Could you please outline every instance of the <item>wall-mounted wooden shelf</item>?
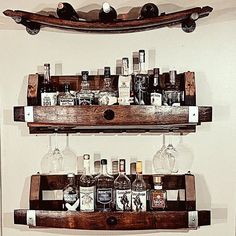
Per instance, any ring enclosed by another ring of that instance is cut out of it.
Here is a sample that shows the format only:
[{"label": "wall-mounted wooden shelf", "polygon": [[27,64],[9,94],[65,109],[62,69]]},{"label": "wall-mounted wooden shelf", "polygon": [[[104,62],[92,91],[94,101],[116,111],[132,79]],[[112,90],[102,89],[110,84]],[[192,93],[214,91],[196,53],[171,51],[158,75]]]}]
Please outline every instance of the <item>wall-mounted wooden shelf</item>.
[{"label": "wall-mounted wooden shelf", "polygon": [[16,23],[21,24],[26,26],[27,31],[31,34],[37,34],[40,30],[41,27],[50,27],[62,29],[67,30],[71,30],[89,33],[125,33],[142,31],[154,29],[162,27],[175,25],[180,24],[184,21],[190,18],[193,13],[197,18],[207,17],[214,8],[207,6],[202,7],[198,7],[176,12],[166,14],[164,13],[157,17],[147,19],[127,20],[117,20],[116,22],[108,23],[102,23],[97,21],[93,22],[83,21],[73,21],[63,20],[51,15],[47,16],[36,13],[34,13],[18,10],[4,10],[3,14],[14,19]]}]

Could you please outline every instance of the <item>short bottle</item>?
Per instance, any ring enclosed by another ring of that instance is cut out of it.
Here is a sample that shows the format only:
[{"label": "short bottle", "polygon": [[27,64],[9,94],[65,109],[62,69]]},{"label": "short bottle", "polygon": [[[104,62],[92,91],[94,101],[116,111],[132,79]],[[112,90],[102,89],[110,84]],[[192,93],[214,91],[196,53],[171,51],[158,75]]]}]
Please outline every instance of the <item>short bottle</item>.
[{"label": "short bottle", "polygon": [[90,170],[90,156],[89,154],[85,154],[83,155],[84,165],[84,173],[81,175],[79,183],[80,201],[80,211],[85,212],[94,212],[95,208],[95,178],[91,175]]},{"label": "short bottle", "polygon": [[101,22],[108,23],[116,20],[117,16],[117,12],[116,11],[109,3],[105,2],[104,2],[101,9],[99,13],[99,18]]},{"label": "short bottle", "polygon": [[79,21],[79,16],[77,12],[75,10],[72,5],[66,2],[60,2],[58,5],[57,10],[57,14],[60,19],[76,21]]},{"label": "short bottle", "polygon": [[155,4],[151,3],[146,3],[146,4],[142,6],[140,13],[140,17],[141,19],[150,18],[157,17],[159,14],[159,10],[157,6]]},{"label": "short bottle", "polygon": [[119,174],[117,178],[116,178],[114,182],[115,196],[115,207],[116,211],[127,211],[131,210],[131,184],[130,180],[127,176],[125,172],[125,159],[120,159],[119,162]]},{"label": "short bottle", "polygon": [[141,161],[137,161],[136,166],[136,178],[132,184],[132,210],[138,212],[147,210],[147,191],[146,184],[143,178],[142,171],[142,163]]},{"label": "short bottle", "polygon": [[154,71],[153,83],[151,88],[150,95],[151,105],[157,106],[161,106],[162,104],[162,89],[159,84],[159,68],[154,68],[153,73]]},{"label": "short bottle", "polygon": [[166,201],[167,197],[166,190],[163,190],[162,176],[153,176],[154,190],[153,188],[150,192],[150,209],[153,210],[162,210],[166,209],[167,206]]},{"label": "short bottle", "polygon": [[76,105],[76,101],[75,97],[70,91],[70,84],[66,83],[64,85],[64,92],[59,94],[58,97],[58,104],[61,106],[72,106]]},{"label": "short bottle", "polygon": [[80,210],[79,209],[79,202],[80,204],[79,195],[79,191],[77,186],[75,182],[75,174],[73,173],[69,173],[67,176],[68,184],[63,190],[63,210],[76,211]]}]

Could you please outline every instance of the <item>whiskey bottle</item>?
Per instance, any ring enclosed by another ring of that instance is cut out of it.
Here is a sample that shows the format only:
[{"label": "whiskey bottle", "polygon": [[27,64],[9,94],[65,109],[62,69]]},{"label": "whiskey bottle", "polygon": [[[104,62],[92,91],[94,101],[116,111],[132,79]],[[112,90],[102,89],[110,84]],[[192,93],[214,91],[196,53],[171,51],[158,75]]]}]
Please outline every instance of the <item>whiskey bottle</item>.
[{"label": "whiskey bottle", "polygon": [[94,211],[95,199],[95,179],[90,173],[90,156],[89,154],[85,154],[83,155],[84,165],[84,173],[81,175],[79,183],[80,201],[80,211],[85,212],[92,212]]},{"label": "whiskey bottle", "polygon": [[145,69],[145,50],[139,50],[139,70],[138,74],[134,76],[134,103],[138,105],[146,105],[150,104],[149,94],[148,91],[149,81],[149,77]]},{"label": "whiskey bottle", "polygon": [[103,87],[100,91],[98,97],[98,104],[101,105],[112,105],[117,104],[117,92],[113,90],[111,82],[110,73],[110,67],[105,67],[104,70],[104,82]]},{"label": "whiskey bottle", "polygon": [[58,97],[58,104],[61,106],[74,106],[76,103],[75,97],[70,91],[70,84],[66,83],[64,85],[64,92],[59,94]]},{"label": "whiskey bottle", "polygon": [[43,84],[40,92],[41,94],[41,105],[44,106],[52,106],[57,105],[57,94],[56,89],[53,85],[52,80],[51,82],[50,69],[50,64],[44,64],[44,75]]},{"label": "whiskey bottle", "polygon": [[113,208],[113,194],[114,180],[113,176],[110,176],[107,172],[107,161],[106,159],[102,159],[101,162],[101,172],[96,178],[96,210],[101,211],[111,211]]},{"label": "whiskey bottle", "polygon": [[119,174],[117,178],[115,179],[114,184],[115,193],[116,199],[115,197],[116,202],[115,203],[115,207],[117,211],[127,211],[131,210],[131,183],[128,177],[126,176],[125,171],[125,159],[120,159],[119,162]]},{"label": "whiskey bottle", "polygon": [[159,68],[154,68],[153,73],[154,71],[153,83],[150,93],[150,95],[151,105],[160,106],[162,105],[162,90],[159,84]]},{"label": "whiskey bottle", "polygon": [[115,9],[112,6],[111,7],[109,3],[105,2],[104,2],[101,9],[99,13],[99,17],[100,21],[106,23],[110,22],[115,21],[117,17],[117,13]]},{"label": "whiskey bottle", "polygon": [[57,14],[60,19],[76,21],[79,21],[79,16],[77,12],[75,10],[72,5],[66,2],[60,2],[58,5],[57,10]]},{"label": "whiskey bottle", "polygon": [[159,10],[157,6],[155,4],[151,3],[146,3],[141,9],[140,13],[140,17],[141,19],[150,18],[157,17],[159,14]]},{"label": "whiskey bottle", "polygon": [[90,89],[90,85],[88,81],[88,76],[89,72],[87,71],[83,71],[81,72],[82,76],[81,89],[76,95],[77,99],[77,105],[92,105],[94,102],[94,95],[91,91]]},{"label": "whiskey bottle", "polygon": [[147,195],[146,184],[143,178],[142,173],[142,163],[141,161],[137,161],[136,166],[136,178],[132,184],[132,210],[135,211],[139,212],[142,211],[146,211],[147,209]]},{"label": "whiskey bottle", "polygon": [[79,210],[79,202],[80,204],[79,197],[79,192],[77,187],[75,183],[75,174],[71,173],[70,172],[67,176],[68,181],[68,185],[63,189],[63,208],[64,210],[75,211]]},{"label": "whiskey bottle", "polygon": [[162,181],[162,177],[160,176],[153,176],[154,189],[150,191],[150,209],[153,210],[162,210],[166,209],[166,200],[167,196],[166,194],[166,190],[163,190]]}]

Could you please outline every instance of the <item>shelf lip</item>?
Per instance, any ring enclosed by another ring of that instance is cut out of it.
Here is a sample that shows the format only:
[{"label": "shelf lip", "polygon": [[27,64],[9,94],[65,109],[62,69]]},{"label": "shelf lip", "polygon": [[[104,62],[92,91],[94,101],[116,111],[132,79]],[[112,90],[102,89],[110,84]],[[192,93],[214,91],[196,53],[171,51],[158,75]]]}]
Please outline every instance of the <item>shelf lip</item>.
[{"label": "shelf lip", "polygon": [[119,20],[115,22],[108,23],[104,23],[97,21],[93,22],[79,21],[75,21],[63,20],[55,17],[49,16],[41,15],[37,13],[33,13],[19,10],[12,10],[8,9],[3,12],[4,15],[13,18],[20,17],[29,21],[36,23],[38,23],[43,26],[53,27],[63,29],[67,29],[74,30],[82,32],[97,33],[126,33],[146,30],[158,28],[171,25],[175,25],[180,23],[184,20],[190,17],[191,13],[198,13],[200,18],[208,16],[213,9],[209,6],[202,7],[197,7],[186,10],[161,15],[157,17],[147,19],[127,20]]}]

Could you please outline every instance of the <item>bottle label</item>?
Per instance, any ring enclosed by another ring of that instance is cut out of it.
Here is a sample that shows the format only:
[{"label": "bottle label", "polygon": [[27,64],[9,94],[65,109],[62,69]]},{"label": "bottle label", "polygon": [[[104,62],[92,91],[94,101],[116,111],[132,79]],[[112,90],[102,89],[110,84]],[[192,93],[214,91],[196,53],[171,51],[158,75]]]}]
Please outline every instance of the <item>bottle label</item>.
[{"label": "bottle label", "polygon": [[131,189],[126,189],[128,190],[116,190],[116,210],[121,211],[126,211],[131,209]]},{"label": "bottle label", "polygon": [[97,201],[102,204],[109,204],[112,200],[112,188],[100,188],[102,189],[97,189]]},{"label": "bottle label", "polygon": [[119,90],[119,105],[130,105],[129,101],[130,95],[130,88],[131,80],[131,76],[119,76],[118,88]]},{"label": "bottle label", "polygon": [[75,105],[75,101],[74,98],[60,98],[60,100],[59,105],[62,106],[71,106]]},{"label": "bottle label", "polygon": [[146,191],[132,191],[132,210],[135,211],[146,211],[146,206],[147,196]]},{"label": "bottle label", "polygon": [[93,212],[94,210],[94,199],[95,187],[93,186],[89,187],[80,187],[80,210],[82,211],[86,211]]},{"label": "bottle label", "polygon": [[134,86],[135,100],[135,104],[142,105],[144,105],[148,103],[147,99],[148,93],[147,95],[148,83],[148,79],[147,75],[137,75],[135,78]]},{"label": "bottle label", "polygon": [[151,206],[152,208],[156,208],[160,209],[158,208],[164,209],[166,207],[165,200],[165,193],[163,192],[152,192],[151,201]]},{"label": "bottle label", "polygon": [[46,93],[41,93],[41,105],[44,106],[53,106],[57,105],[57,94],[52,92],[50,93],[44,92]]},{"label": "bottle label", "polygon": [[63,194],[63,196],[65,209],[72,211],[76,211],[79,206],[79,202],[80,202],[79,200],[78,193],[70,194],[67,193]]},{"label": "bottle label", "polygon": [[100,96],[98,100],[100,106],[101,105],[112,105],[116,103],[117,103],[117,97],[109,95],[110,94],[105,94],[101,96]]},{"label": "bottle label", "polygon": [[162,105],[162,94],[158,93],[151,93],[151,105],[160,106]]},{"label": "bottle label", "polygon": [[78,100],[78,105],[92,105],[92,99],[87,97],[80,97]]}]

